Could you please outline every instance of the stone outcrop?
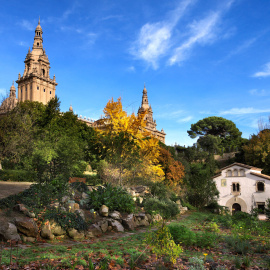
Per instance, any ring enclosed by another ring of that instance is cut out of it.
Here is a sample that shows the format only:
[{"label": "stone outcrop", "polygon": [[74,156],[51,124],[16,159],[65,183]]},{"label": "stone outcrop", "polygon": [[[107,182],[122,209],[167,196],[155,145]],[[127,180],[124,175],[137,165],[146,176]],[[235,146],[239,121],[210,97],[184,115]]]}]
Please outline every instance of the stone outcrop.
[{"label": "stone outcrop", "polygon": [[100,209],[99,210],[100,215],[104,217],[107,217],[109,214],[109,209],[106,205],[102,205]]},{"label": "stone outcrop", "polygon": [[11,240],[16,241],[20,241],[21,239],[20,235],[18,233],[17,228],[14,224],[7,222],[6,222],[0,225],[0,240],[4,240],[6,241]]},{"label": "stone outcrop", "polygon": [[16,217],[15,220],[15,224],[19,232],[23,233],[25,236],[30,237],[36,238],[38,235],[38,229],[37,225],[33,219],[25,217]]}]

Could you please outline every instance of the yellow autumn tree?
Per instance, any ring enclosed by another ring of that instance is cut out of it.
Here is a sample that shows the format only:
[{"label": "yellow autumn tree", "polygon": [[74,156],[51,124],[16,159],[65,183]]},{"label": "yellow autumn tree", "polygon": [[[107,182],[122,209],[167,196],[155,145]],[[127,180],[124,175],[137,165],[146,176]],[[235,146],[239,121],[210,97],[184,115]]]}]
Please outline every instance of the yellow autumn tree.
[{"label": "yellow autumn tree", "polygon": [[139,114],[138,116],[133,113],[129,115],[123,110],[121,98],[118,98],[117,102],[112,99],[109,101],[104,109],[104,117],[98,121],[98,126],[97,128],[101,136],[100,138],[102,142],[105,153],[105,158],[107,162],[115,166],[119,172],[119,184],[123,184],[123,180],[134,179],[137,177],[150,179],[154,181],[160,181],[164,178],[164,173],[160,165],[158,165],[159,149],[159,143],[157,139],[152,137],[150,133],[146,131],[145,127],[146,123],[144,119],[146,112]]}]

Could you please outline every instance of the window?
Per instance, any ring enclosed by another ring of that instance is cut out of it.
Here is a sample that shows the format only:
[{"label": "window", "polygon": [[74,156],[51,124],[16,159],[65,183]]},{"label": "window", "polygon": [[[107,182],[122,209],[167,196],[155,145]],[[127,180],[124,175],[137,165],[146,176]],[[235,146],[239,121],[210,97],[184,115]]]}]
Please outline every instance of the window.
[{"label": "window", "polygon": [[257,202],[257,207],[258,209],[260,214],[266,213],[265,212],[265,202]]},{"label": "window", "polygon": [[45,88],[44,91],[45,93]]},{"label": "window", "polygon": [[245,176],[245,171],[246,170],[242,169],[240,171],[240,176]]},{"label": "window", "polygon": [[233,176],[238,176],[238,170],[236,169],[234,169],[233,174]]},{"label": "window", "polygon": [[51,95],[51,90],[50,93]]},{"label": "window", "polygon": [[232,176],[232,172],[233,171],[229,170],[227,172],[227,177],[231,177]]},{"label": "window", "polygon": [[257,192],[264,192],[265,191],[265,187],[264,182],[257,182]]},{"label": "window", "polygon": [[240,184],[238,183],[232,183],[231,193],[234,195],[239,195],[241,191],[240,188]]},{"label": "window", "polygon": [[39,43],[37,43],[37,46],[39,46]]},{"label": "window", "polygon": [[39,90],[39,86],[37,86],[37,90]]},{"label": "window", "polygon": [[25,90],[27,93],[27,87],[26,85]]}]

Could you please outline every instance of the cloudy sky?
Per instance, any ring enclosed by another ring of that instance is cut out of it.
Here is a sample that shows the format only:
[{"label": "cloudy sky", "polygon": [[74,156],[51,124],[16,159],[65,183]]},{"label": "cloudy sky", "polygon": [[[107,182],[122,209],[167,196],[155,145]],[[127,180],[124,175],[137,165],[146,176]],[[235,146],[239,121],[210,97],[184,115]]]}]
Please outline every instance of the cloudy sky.
[{"label": "cloudy sky", "polygon": [[246,138],[258,131],[258,121],[267,121],[270,114],[270,0],[170,0],[120,0],[116,1],[106,0],[95,1],[91,0],[23,1],[1,1],[0,16],[0,95],[8,92],[12,83],[24,69],[24,60],[28,50],[33,45],[34,31],[40,17],[43,34],[43,44],[51,64],[50,77],[55,74],[58,84],[56,92],[61,101],[61,111],[67,111],[71,103],[76,114],[95,119],[99,118],[108,99],[121,97],[124,107],[129,113],[136,112],[140,106],[144,82],[148,91],[148,95],[159,129],[163,128],[167,134],[166,144],[192,145],[195,141],[188,137],[187,131],[192,123],[209,116],[220,116],[233,121]]}]

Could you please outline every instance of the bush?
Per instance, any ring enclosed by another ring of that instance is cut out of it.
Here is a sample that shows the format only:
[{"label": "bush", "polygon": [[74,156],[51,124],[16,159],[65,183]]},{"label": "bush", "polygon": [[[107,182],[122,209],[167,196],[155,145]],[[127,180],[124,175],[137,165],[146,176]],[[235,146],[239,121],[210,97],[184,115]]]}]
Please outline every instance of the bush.
[{"label": "bush", "polygon": [[53,220],[64,229],[66,230],[70,228],[73,228],[79,231],[82,231],[87,230],[87,224],[83,219],[78,213],[64,212],[60,212],[56,209],[51,209],[46,211],[43,217],[44,220]]},{"label": "bush", "polygon": [[48,185],[38,184],[34,184],[29,187],[29,188],[18,194],[12,195],[0,200],[0,209],[13,208],[14,205],[21,203],[28,207],[29,209],[42,208],[51,204],[52,200],[57,199],[58,197],[59,191],[57,186],[53,186],[52,184]]},{"label": "bush", "polygon": [[152,215],[153,214],[159,214],[165,219],[169,219],[175,216],[180,213],[178,206],[178,205],[170,200],[160,200],[156,198],[149,198],[145,200],[144,204],[144,208],[146,212]]},{"label": "bush", "polygon": [[74,182],[70,184],[70,187],[73,189],[75,189],[82,193],[82,192],[86,192],[85,193],[89,191],[87,185],[85,183],[81,182]]},{"label": "bush", "polygon": [[95,190],[89,193],[88,206],[96,210],[99,210],[102,205],[106,205],[109,209],[111,211],[117,210],[118,211],[130,213],[135,211],[135,203],[132,197],[126,190],[121,187],[114,187],[110,184],[105,184],[105,186],[104,187],[100,186]]},{"label": "bush", "polygon": [[27,182],[34,182],[35,180],[35,176],[36,176],[35,172],[26,171],[22,170],[15,170],[8,169],[4,170],[0,170],[0,180],[5,181],[10,181]]},{"label": "bush", "polygon": [[213,233],[207,232],[198,232],[196,235],[196,246],[202,248],[207,248],[214,247],[216,243],[217,239],[217,235]]},{"label": "bush", "polygon": [[196,233],[192,231],[188,228],[183,225],[173,223],[168,226],[168,227],[175,243],[177,244],[181,243],[186,246],[193,246],[196,242]]},{"label": "bush", "polygon": [[153,196],[161,200],[168,199],[172,196],[173,192],[170,191],[169,187],[165,185],[161,182],[154,182],[156,183],[151,183],[149,187],[150,187],[150,191]]}]

